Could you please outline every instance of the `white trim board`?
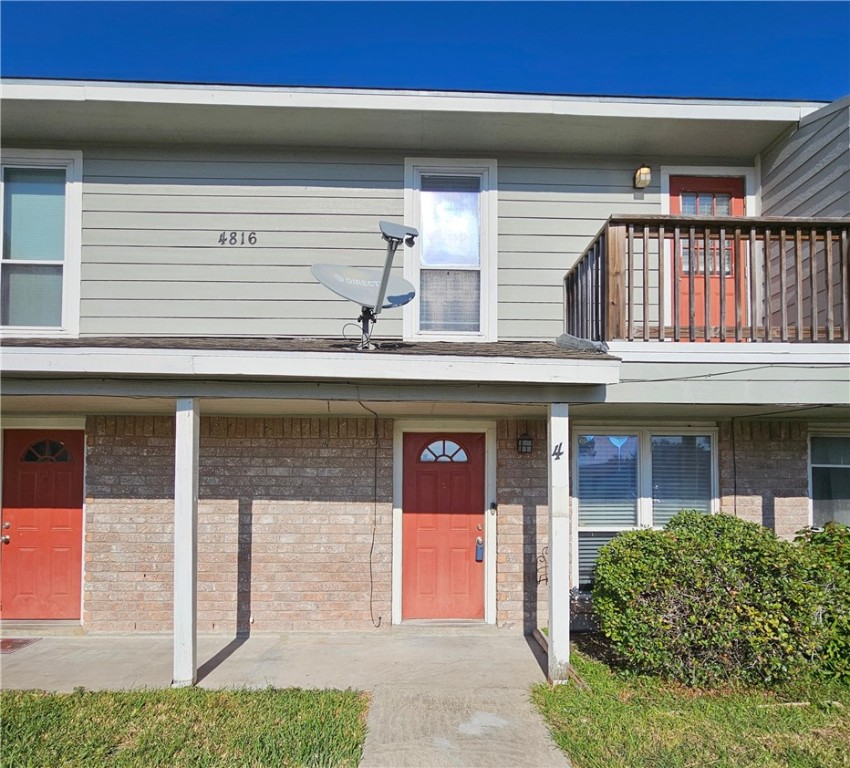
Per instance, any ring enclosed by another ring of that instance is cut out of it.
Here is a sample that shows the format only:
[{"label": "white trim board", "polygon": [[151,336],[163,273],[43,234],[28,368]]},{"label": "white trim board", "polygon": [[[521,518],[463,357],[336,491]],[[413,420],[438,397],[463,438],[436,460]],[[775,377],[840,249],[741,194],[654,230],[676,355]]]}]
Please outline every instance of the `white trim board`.
[{"label": "white trim board", "polygon": [[608,343],[608,352],[625,362],[709,363],[757,364],[761,363],[802,364],[850,364],[850,344],[834,343],[824,344],[776,342],[766,343],[736,343],[638,342],[612,341]]},{"label": "white trim board", "polygon": [[532,94],[358,89],[259,87],[216,85],[39,80],[3,79],[3,100],[30,100],[64,102],[91,102],[237,106],[371,110],[409,110],[439,112],[551,115],[626,118],[795,122],[825,106],[828,102],[642,98],[632,97],[551,96]]},{"label": "white trim board", "polygon": [[578,360],[574,359],[416,355],[382,355],[368,352],[354,353],[255,352],[235,351],[161,350],[122,348],[70,348],[5,347],[2,356],[2,372],[8,373],[94,374],[113,375],[228,377],[263,379],[368,379],[382,381],[469,382],[473,383],[496,382],[527,384],[611,384],[619,381],[619,360]]},{"label": "white trim board", "polygon": [[496,480],[497,460],[496,422],[489,420],[479,421],[444,419],[413,420],[409,419],[396,419],[394,423],[393,444],[393,498],[392,531],[392,624],[402,624],[402,580],[403,470],[403,437],[405,432],[456,432],[485,433],[485,567],[484,624],[496,624],[496,583],[497,515],[489,509],[491,502],[497,502],[497,484]]}]

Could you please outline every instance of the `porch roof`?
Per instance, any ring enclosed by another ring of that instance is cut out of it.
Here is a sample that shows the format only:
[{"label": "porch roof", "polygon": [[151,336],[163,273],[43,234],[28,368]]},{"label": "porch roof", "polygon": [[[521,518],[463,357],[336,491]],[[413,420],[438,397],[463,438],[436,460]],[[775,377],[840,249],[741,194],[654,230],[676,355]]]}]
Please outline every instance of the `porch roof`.
[{"label": "porch roof", "polygon": [[374,351],[356,352],[356,342],[333,338],[221,337],[107,337],[71,338],[5,338],[2,371],[6,376],[104,375],[122,377],[183,377],[215,379],[420,382],[607,385],[619,381],[620,360],[601,351],[549,342],[521,341],[478,343],[380,341]]}]

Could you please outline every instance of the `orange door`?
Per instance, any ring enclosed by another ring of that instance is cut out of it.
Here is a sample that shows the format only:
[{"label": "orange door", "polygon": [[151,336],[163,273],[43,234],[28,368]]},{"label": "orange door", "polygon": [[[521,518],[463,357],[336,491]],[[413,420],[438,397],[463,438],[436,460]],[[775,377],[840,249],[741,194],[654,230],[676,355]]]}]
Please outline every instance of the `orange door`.
[{"label": "orange door", "polygon": [[476,559],[477,540],[484,541],[484,434],[419,434],[407,433],[404,437],[402,617],[406,619],[484,619],[484,558]]},{"label": "orange door", "polygon": [[4,464],[2,504],[3,535],[10,538],[0,546],[0,568],[2,580],[0,611],[4,619],[80,619],[84,432],[78,431],[5,430],[4,435]]},{"label": "orange door", "polygon": [[[673,274],[679,296],[679,325],[685,328],[689,327],[691,308],[690,300],[691,288],[690,271],[694,272],[693,291],[694,326],[701,327],[705,322],[706,291],[709,292],[709,314],[711,326],[719,326],[722,318],[724,326],[733,327],[735,323],[735,285],[739,287],[739,307],[747,296],[742,273],[736,274],[743,267],[735,250],[731,232],[721,253],[719,240],[711,240],[706,251],[702,229],[697,227],[693,255],[685,233]],[[714,177],[670,177],[670,213],[676,215],[720,217],[742,217],[744,213],[744,180],[740,178]],[[725,308],[721,319],[721,292],[725,299]]]}]

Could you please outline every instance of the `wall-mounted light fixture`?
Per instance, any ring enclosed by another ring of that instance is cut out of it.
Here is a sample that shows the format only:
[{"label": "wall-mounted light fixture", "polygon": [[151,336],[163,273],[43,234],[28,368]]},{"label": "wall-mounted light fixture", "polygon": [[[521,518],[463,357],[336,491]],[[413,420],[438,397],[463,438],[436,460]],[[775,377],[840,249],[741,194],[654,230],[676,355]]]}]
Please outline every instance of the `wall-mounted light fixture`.
[{"label": "wall-mounted light fixture", "polygon": [[533,450],[533,440],[526,431],[517,440],[517,454],[530,454]]},{"label": "wall-mounted light fixture", "polygon": [[651,169],[648,165],[644,164],[635,170],[633,181],[633,185],[635,189],[646,189],[651,183]]}]

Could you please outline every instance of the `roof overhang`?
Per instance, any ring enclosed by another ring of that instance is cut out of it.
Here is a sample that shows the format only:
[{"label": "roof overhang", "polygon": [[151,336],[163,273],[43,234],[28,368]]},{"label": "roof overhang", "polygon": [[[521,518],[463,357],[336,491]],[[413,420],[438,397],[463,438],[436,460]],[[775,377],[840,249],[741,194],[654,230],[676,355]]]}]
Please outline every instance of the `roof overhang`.
[{"label": "roof overhang", "polygon": [[819,102],[803,102],[555,96],[487,93],[188,85],[8,79],[2,81],[2,130],[4,143],[172,143],[311,146],[318,147],[379,147],[409,151],[542,152],[578,154],[663,155],[696,153],[705,158],[754,157],[787,129],[824,105]]},{"label": "roof overhang", "polygon": [[600,360],[582,359],[454,356],[450,355],[384,355],[371,352],[275,352],[265,351],[80,347],[67,348],[7,347],[2,354],[2,372],[4,376],[117,377],[223,379],[237,379],[251,381],[329,381],[393,383],[418,383],[424,387],[438,383],[462,384],[567,385],[608,385],[619,381],[620,361],[603,355]]}]

